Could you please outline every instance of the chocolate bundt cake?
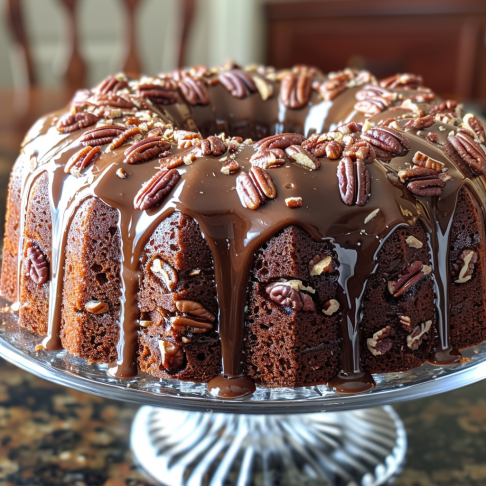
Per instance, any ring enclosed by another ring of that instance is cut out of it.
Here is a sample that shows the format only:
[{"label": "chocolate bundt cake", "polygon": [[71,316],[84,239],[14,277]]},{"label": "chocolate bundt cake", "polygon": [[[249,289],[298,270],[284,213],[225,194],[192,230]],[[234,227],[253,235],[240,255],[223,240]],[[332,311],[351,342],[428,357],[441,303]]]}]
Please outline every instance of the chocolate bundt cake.
[{"label": "chocolate bundt cake", "polygon": [[461,363],[460,351],[486,341],[486,263],[484,226],[486,158],[484,129],[480,120],[452,100],[442,101],[414,75],[402,74],[378,81],[369,72],[348,70],[327,75],[312,67],[300,66],[287,70],[230,65],[214,69],[199,67],[156,77],[131,78],[122,74],[106,79],[94,89],[76,92],[70,107],[40,119],[27,134],[10,179],[0,290],[5,299],[19,303],[19,326],[44,337],[41,345],[47,350],[64,349],[70,354],[91,362],[107,363],[110,374],[127,379],[141,372],[158,378],[205,382],[216,396],[227,398],[250,394],[256,387],[293,387],[324,384],[341,393],[361,393],[374,387],[373,373],[402,372],[429,362],[440,365]]}]

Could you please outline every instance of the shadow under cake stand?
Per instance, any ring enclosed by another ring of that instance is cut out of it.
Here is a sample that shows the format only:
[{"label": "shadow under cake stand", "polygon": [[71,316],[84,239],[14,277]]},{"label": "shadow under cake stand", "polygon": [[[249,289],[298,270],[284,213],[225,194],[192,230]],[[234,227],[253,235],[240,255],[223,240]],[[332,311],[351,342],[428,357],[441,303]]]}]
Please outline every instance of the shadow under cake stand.
[{"label": "shadow under cake stand", "polygon": [[68,355],[63,351],[34,351],[42,338],[18,328],[16,316],[1,299],[2,312],[0,327],[0,356],[18,367],[55,383],[98,396],[143,404],[132,423],[131,446],[136,460],[154,481],[166,486],[324,486],[366,486],[390,484],[403,466],[407,445],[405,426],[389,404],[440,393],[486,379],[486,343],[463,353],[469,360],[452,367],[435,367],[428,364],[408,372],[375,375],[376,389],[357,395],[338,395],[325,386],[272,389],[258,388],[252,396],[236,400],[221,400],[208,393],[206,385],[169,380],[161,381],[144,374],[129,380],[119,380],[107,374],[107,365],[91,364]]}]

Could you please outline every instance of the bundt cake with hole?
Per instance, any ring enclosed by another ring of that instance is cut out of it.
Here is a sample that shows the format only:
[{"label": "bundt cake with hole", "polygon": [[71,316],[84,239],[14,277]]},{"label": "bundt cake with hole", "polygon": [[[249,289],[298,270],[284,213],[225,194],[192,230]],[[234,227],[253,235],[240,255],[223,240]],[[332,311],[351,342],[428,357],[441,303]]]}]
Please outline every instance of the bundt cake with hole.
[{"label": "bundt cake with hole", "polygon": [[346,70],[325,75],[314,67],[300,66],[287,70],[229,64],[212,70],[201,66],[154,77],[131,78],[123,74],[110,77],[91,90],[77,91],[69,107],[40,119],[27,134],[10,179],[0,289],[6,300],[19,303],[19,326],[42,337],[41,349],[61,350],[92,363],[105,363],[112,376],[129,379],[142,372],[159,379],[208,383],[210,392],[225,399],[246,396],[261,387],[296,387],[323,384],[340,393],[360,393],[374,388],[373,374],[404,371],[424,364],[449,365],[463,362],[460,351],[486,341],[486,263],[484,227],[486,157],[485,132],[480,120],[453,100],[442,101],[414,75],[400,74],[378,81],[369,72]]}]

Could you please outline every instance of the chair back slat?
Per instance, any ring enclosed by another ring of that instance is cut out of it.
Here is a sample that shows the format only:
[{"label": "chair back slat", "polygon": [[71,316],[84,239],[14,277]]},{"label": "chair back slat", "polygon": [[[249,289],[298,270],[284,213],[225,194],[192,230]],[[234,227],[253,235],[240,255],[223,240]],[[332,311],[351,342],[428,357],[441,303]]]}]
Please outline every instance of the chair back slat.
[{"label": "chair back slat", "polygon": [[196,4],[196,0],[183,0],[183,11],[182,22],[181,35],[179,44],[178,67],[179,69],[183,69],[186,58],[187,46],[188,38],[194,15]]},{"label": "chair back slat", "polygon": [[136,25],[135,27],[136,12],[137,8],[141,2],[141,0],[123,0],[127,13],[127,51],[123,66],[123,71],[128,74],[133,75],[139,75],[142,70],[141,67],[141,63],[136,46]]}]

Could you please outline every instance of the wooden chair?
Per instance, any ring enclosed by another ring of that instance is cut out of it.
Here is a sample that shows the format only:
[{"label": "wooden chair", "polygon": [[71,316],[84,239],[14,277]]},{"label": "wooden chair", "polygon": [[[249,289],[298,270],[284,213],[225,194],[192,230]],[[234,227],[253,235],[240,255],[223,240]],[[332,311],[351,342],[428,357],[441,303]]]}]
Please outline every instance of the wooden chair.
[{"label": "wooden chair", "polygon": [[[77,5],[80,0],[57,0],[67,8],[69,19],[69,36],[68,40],[70,55],[64,72],[64,76],[68,90],[73,91],[85,86],[86,64],[80,53],[79,46],[79,39],[77,19]],[[22,9],[22,0],[4,0],[6,18],[13,38],[18,47],[18,51],[25,69],[29,87],[35,87],[37,79],[32,59],[28,35],[26,31]],[[135,20],[136,10],[143,0],[120,0],[125,4],[128,22],[128,39],[126,53],[122,68],[126,72],[137,74],[141,72],[141,62],[137,50]],[[178,50],[178,68],[183,67],[187,46],[187,41],[196,5],[196,0],[180,0],[183,10],[181,32]]]}]

